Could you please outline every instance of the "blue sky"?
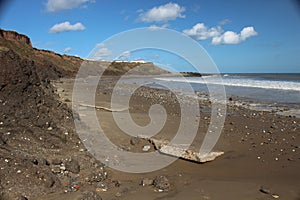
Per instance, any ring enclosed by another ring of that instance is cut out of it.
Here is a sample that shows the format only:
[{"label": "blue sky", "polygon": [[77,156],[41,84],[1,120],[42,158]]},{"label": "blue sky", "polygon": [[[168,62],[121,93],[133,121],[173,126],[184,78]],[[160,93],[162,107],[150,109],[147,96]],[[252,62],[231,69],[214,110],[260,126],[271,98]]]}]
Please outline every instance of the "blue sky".
[{"label": "blue sky", "polygon": [[[300,73],[300,9],[294,1],[284,0],[254,0],[250,1],[232,0],[225,1],[221,0],[190,0],[182,1],[158,0],[154,1],[146,0],[142,1],[138,0],[123,1],[109,0],[48,0],[31,2],[19,0],[6,1],[5,6],[0,9],[0,27],[9,30],[15,30],[30,37],[34,46],[38,48],[47,49],[63,54],[76,55],[86,58],[95,46],[113,35],[130,29],[144,27],[166,27],[188,35],[197,41],[208,53],[217,65],[220,71],[225,73],[232,72],[273,72]],[[189,71],[186,67],[178,64],[173,66],[181,71]],[[109,54],[109,50],[103,46],[102,50],[103,56]],[[142,53],[137,53],[135,58],[143,58]],[[161,56],[169,57],[161,53]]]}]

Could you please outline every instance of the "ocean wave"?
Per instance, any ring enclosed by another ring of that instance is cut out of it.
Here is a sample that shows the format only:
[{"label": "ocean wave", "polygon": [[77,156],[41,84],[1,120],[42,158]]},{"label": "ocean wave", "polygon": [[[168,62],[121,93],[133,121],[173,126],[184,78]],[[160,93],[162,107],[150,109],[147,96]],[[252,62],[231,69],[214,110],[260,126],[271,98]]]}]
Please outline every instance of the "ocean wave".
[{"label": "ocean wave", "polygon": [[224,78],[218,77],[218,78],[211,76],[204,78],[185,78],[175,77],[157,78],[155,79],[163,81],[182,82],[194,83],[203,84],[212,84],[228,86],[242,87],[257,88],[269,89],[284,90],[300,91],[300,82],[286,81],[281,81],[263,80],[259,80],[243,78]]}]

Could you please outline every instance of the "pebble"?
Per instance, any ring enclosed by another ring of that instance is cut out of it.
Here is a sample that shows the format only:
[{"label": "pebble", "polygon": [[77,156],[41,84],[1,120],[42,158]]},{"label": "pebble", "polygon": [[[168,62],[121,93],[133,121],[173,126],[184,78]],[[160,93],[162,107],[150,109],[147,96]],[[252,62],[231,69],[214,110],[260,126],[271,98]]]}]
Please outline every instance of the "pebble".
[{"label": "pebble", "polygon": [[276,199],[278,199],[280,196],[276,194],[272,194],[272,197]]},{"label": "pebble", "polygon": [[270,194],[271,193],[270,190],[265,188],[261,187],[259,191],[265,194]]},{"label": "pebble", "polygon": [[150,145],[146,145],[142,147],[144,148],[142,150],[146,152],[150,150],[151,148],[151,146]]},{"label": "pebble", "polygon": [[54,129],[52,127],[48,127],[47,130],[50,131]]},{"label": "pebble", "polygon": [[149,186],[153,184],[153,180],[148,178],[144,178],[141,183],[142,186]]},{"label": "pebble", "polygon": [[114,195],[117,197],[121,197],[121,193],[119,192],[118,192]]},{"label": "pebble", "polygon": [[102,183],[101,182],[96,190],[98,192],[106,192],[108,189],[106,185],[107,184]]},{"label": "pebble", "polygon": [[51,170],[54,174],[61,173],[60,166],[61,165],[56,165],[52,167]]}]

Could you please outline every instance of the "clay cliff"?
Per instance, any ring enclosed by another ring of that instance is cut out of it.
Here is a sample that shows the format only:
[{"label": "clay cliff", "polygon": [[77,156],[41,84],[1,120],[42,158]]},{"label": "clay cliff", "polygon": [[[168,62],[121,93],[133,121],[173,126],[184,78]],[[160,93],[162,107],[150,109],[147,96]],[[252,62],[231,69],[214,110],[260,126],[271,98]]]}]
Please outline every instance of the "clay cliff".
[{"label": "clay cliff", "polygon": [[[84,60],[81,58],[75,56],[63,55],[56,53],[52,51],[39,49],[33,47],[30,39],[27,35],[20,34],[14,31],[9,31],[0,29],[0,51],[5,51],[9,50],[13,51],[21,57],[25,59],[32,60],[36,66],[38,66],[37,70],[39,75],[45,77],[43,78],[55,79],[68,76],[70,77],[75,76],[79,68]],[[119,76],[134,68],[137,75],[138,74],[156,74],[169,73],[156,66],[152,63],[147,63],[137,64],[125,62],[117,64],[113,61],[104,73],[104,74],[109,75],[115,75]],[[99,66],[103,65],[107,66],[107,62],[104,63],[98,62],[95,63]],[[97,71],[89,73],[94,75],[98,75]]]},{"label": "clay cliff", "polygon": [[29,45],[30,46],[32,46],[30,39],[28,36],[18,33],[14,31],[8,31],[0,29],[0,37],[6,40],[14,41]]}]

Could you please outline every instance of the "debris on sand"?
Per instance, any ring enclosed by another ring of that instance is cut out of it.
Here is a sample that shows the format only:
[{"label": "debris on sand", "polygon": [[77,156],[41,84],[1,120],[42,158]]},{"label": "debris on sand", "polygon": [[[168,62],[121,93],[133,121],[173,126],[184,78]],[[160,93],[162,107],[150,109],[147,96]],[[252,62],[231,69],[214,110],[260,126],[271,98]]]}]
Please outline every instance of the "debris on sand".
[{"label": "debris on sand", "polygon": [[197,162],[199,163],[203,163],[215,160],[218,157],[224,154],[225,153],[220,151],[216,152],[211,152],[202,156],[200,153],[192,151],[193,150],[187,150],[182,146],[169,145],[169,142],[166,140],[159,140],[151,138],[144,138],[151,142],[159,152],[172,156],[178,157],[184,159]]}]

